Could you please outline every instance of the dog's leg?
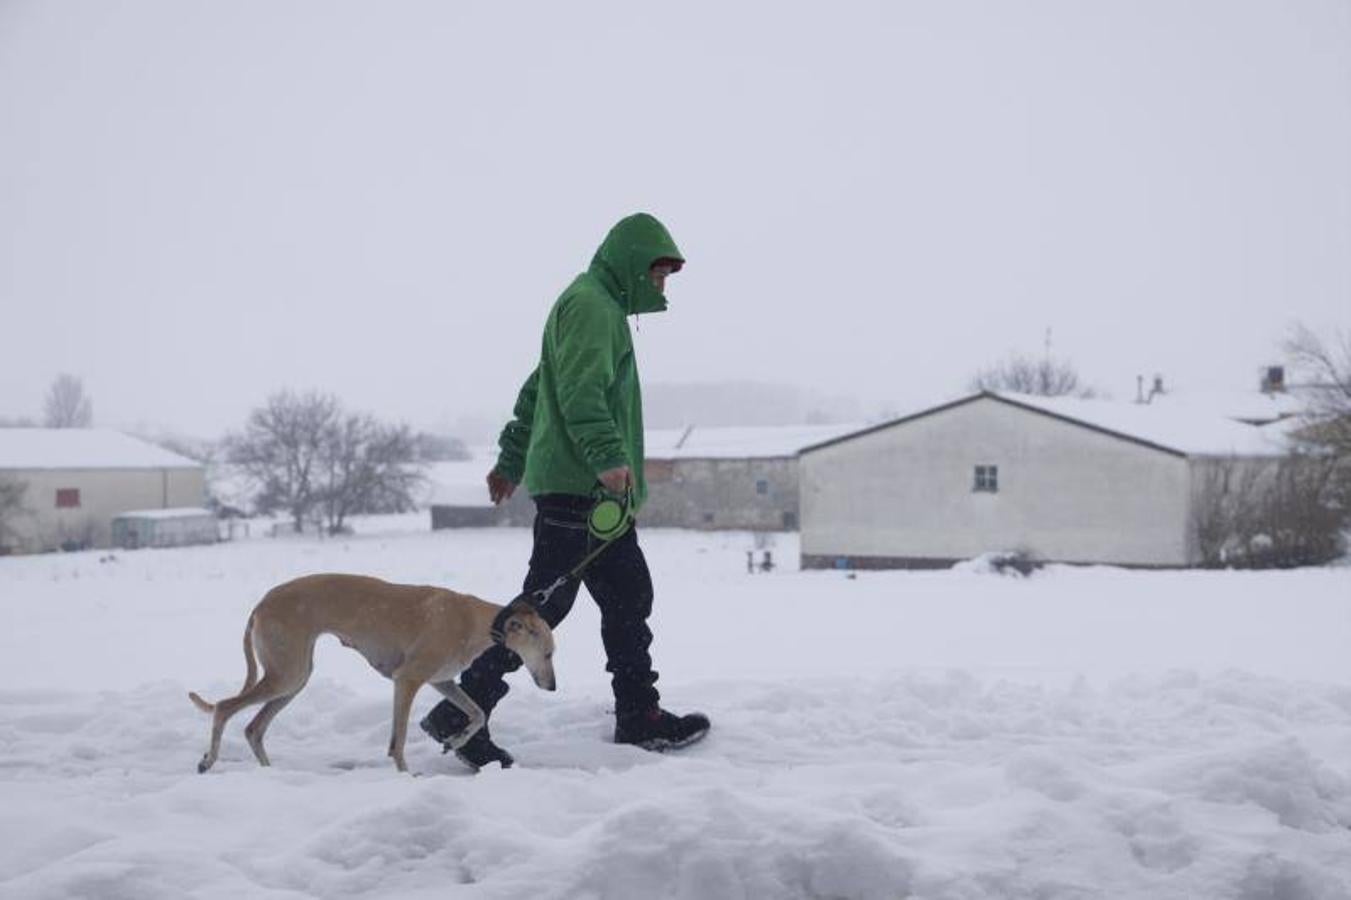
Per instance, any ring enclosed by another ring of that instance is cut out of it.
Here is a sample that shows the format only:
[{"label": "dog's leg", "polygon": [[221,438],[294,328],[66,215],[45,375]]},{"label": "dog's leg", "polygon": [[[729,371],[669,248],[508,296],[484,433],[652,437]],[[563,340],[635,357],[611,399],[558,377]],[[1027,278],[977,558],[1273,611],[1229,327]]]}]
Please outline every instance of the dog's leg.
[{"label": "dog's leg", "polygon": [[415,695],[425,681],[396,673],[395,682],[392,730],[389,754],[394,760],[397,768],[400,772],[406,772],[407,768],[404,757],[404,749],[410,712]]},{"label": "dog's leg", "polygon": [[246,738],[260,765],[265,766],[271,766],[264,748],[263,739],[266,731],[274,717],[297,696],[298,691],[293,693],[267,701],[257,715],[249,723],[245,729]]},{"label": "dog's leg", "polygon": [[236,696],[216,702],[213,717],[210,748],[198,765],[199,773],[207,772],[218,758],[221,738],[225,726],[231,717],[244,708],[260,703],[264,703],[282,695],[293,694],[295,690],[270,672],[266,672],[254,686]]},{"label": "dog's leg", "polygon": [[449,738],[447,742],[451,750],[457,750],[478,732],[486,722],[487,717],[473,699],[454,681],[434,683],[433,687],[469,717],[469,721],[463,730]]}]

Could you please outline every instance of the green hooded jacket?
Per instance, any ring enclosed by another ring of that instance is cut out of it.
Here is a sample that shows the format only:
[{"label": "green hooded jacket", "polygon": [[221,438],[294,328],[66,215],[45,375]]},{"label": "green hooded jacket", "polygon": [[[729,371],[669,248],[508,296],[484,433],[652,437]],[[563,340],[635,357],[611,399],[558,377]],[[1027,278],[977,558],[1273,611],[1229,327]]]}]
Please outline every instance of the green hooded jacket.
[{"label": "green hooded jacket", "polygon": [[651,215],[640,213],[624,218],[613,227],[597,251],[588,270],[577,277],[554,303],[545,325],[539,363],[520,389],[511,420],[501,432],[497,472],[516,484],[523,480],[530,495],[558,493],[588,496],[597,486],[599,473],[626,464],[633,473],[635,511],[646,499],[641,391],[627,315],[665,311],[668,303],[649,278],[649,267],[659,259],[685,260],[665,227]]}]

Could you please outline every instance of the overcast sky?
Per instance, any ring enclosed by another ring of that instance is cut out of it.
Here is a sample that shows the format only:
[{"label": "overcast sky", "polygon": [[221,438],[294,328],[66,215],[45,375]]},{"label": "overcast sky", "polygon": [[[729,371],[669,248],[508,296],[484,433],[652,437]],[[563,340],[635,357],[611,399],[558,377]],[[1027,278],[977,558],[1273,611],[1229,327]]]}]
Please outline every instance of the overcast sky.
[{"label": "overcast sky", "polygon": [[1249,388],[1293,319],[1323,330],[1351,325],[1351,1],[1059,2],[532,4],[0,0],[0,416],[40,415],[42,395],[58,371],[83,376],[99,425],[155,425],[212,438],[279,387],[329,389],[352,406],[427,427],[478,414],[501,419],[534,361],[546,310],[619,216],[644,209],[665,220],[690,262],[669,284],[670,311],[641,319],[635,339],[645,382],[756,380],[857,397],[864,410],[896,409],[962,388],[972,371],[1016,349],[1039,353],[1049,325],[1055,352],[1073,358],[1088,381],[1127,399],[1140,372],[1188,389]]}]

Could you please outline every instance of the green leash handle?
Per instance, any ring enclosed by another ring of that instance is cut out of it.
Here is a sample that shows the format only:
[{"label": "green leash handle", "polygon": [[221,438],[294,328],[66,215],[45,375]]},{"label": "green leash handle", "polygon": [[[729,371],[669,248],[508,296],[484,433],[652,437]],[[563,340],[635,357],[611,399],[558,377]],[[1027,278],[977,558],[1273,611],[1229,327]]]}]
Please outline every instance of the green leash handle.
[{"label": "green leash handle", "polygon": [[596,492],[596,498],[587,520],[588,529],[593,536],[602,541],[613,541],[628,531],[634,521],[631,513],[632,501],[632,490],[628,487],[622,497],[617,497],[602,489]]}]

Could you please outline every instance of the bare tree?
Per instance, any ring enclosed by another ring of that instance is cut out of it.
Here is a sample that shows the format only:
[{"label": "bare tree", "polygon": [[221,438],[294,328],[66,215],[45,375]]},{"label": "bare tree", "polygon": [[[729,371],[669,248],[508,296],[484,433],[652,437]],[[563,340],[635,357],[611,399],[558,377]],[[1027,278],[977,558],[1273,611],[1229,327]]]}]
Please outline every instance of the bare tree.
[{"label": "bare tree", "polygon": [[317,488],[318,504],[328,533],[337,534],[344,530],[347,516],[358,513],[403,512],[414,508],[413,492],[423,477],[418,466],[418,440],[407,426],[383,424],[368,414],[349,414],[328,428],[323,440]]},{"label": "bare tree", "polygon": [[1306,326],[1297,323],[1291,330],[1283,346],[1295,369],[1306,382],[1302,389],[1307,405],[1301,437],[1308,442],[1325,449],[1341,459],[1351,460],[1351,334],[1337,333],[1326,342]]},{"label": "bare tree", "polygon": [[1351,341],[1339,336],[1330,346],[1307,328],[1299,324],[1292,329],[1283,346],[1304,383],[1295,388],[1308,405],[1290,453],[1274,460],[1225,460],[1210,463],[1194,506],[1193,525],[1203,565],[1255,568],[1277,568],[1323,564],[1339,557],[1345,550],[1345,530],[1351,522]]},{"label": "bare tree", "polygon": [[44,424],[50,428],[88,428],[92,422],[92,406],[90,398],[85,393],[82,380],[74,375],[62,373],[54,380],[46,396],[44,410]]},{"label": "bare tree", "polygon": [[340,420],[339,404],[335,397],[317,391],[301,395],[282,390],[268,398],[266,404],[251,413],[242,432],[228,436],[225,441],[226,459],[240,467],[259,489],[257,505],[264,513],[283,509],[290,515],[296,532],[302,531],[306,521],[312,518],[318,499],[318,480],[326,438]]},{"label": "bare tree", "polygon": [[422,478],[417,438],[407,426],[384,424],[369,414],[345,413],[335,396],[313,392],[302,396],[285,391],[270,396],[266,405],[252,412],[242,433],[229,436],[225,442],[226,460],[240,467],[259,490],[254,503],[262,513],[285,509],[298,533],[309,522],[321,524],[332,534],[343,531],[349,516],[362,513],[406,511],[414,507],[413,495]]},{"label": "bare tree", "polygon": [[1343,533],[1351,508],[1351,475],[1345,462],[1325,452],[1313,453],[1295,451],[1282,458],[1269,460],[1220,460],[1208,464],[1199,494],[1193,505],[1193,526],[1203,567],[1282,568],[1323,564],[1339,557],[1345,549]]},{"label": "bare tree", "polygon": [[1205,461],[1200,472],[1199,489],[1192,505],[1192,527],[1196,538],[1201,565],[1211,567],[1223,566],[1237,553],[1242,541],[1240,534],[1245,530],[1241,523],[1253,521],[1259,483],[1271,464],[1268,460],[1246,460],[1230,457]]},{"label": "bare tree", "polygon": [[1068,395],[1083,398],[1094,397],[1096,392],[1082,382],[1075,367],[1068,361],[1047,356],[1039,358],[1015,353],[999,364],[979,371],[969,382],[969,388],[974,391],[1004,391],[1051,397]]},{"label": "bare tree", "polygon": [[0,478],[0,554],[11,548],[18,537],[16,522],[19,518],[29,513],[24,503],[24,498],[28,487],[27,483],[11,478]]},{"label": "bare tree", "polygon": [[1345,552],[1344,533],[1351,511],[1351,473],[1343,460],[1329,454],[1296,452],[1284,458],[1278,466],[1267,490],[1262,493],[1258,512],[1259,532],[1247,540],[1254,562],[1265,567],[1285,568],[1329,563]]}]

